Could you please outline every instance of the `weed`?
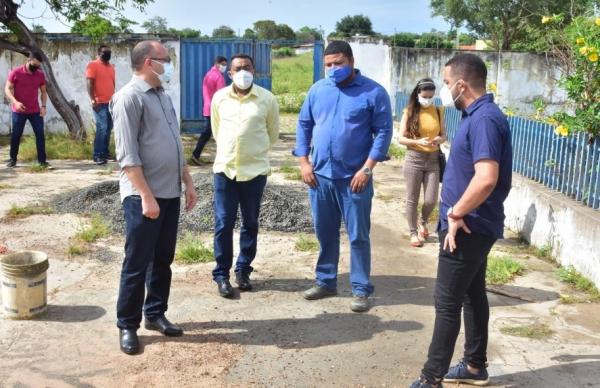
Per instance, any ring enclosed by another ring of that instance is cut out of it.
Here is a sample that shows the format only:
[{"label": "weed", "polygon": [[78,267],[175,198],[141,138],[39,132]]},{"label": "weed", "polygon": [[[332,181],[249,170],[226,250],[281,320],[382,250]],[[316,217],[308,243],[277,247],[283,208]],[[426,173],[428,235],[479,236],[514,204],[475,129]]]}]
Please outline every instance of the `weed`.
[{"label": "weed", "polygon": [[303,234],[299,234],[297,239],[295,245],[296,250],[304,252],[317,252],[319,249],[319,243],[314,235]]},{"label": "weed", "polygon": [[9,184],[4,184],[0,183],[0,190],[6,189],[10,189],[14,188],[14,186]]},{"label": "weed", "polygon": [[286,163],[283,163],[285,164],[281,166],[278,171],[284,174],[285,179],[290,180],[302,180],[302,176],[300,168],[292,166]]},{"label": "weed", "polygon": [[214,260],[214,254],[212,250],[204,246],[204,243],[199,238],[195,237],[191,234],[187,234],[178,244],[175,256],[176,261],[185,264],[206,263]]},{"label": "weed", "polygon": [[98,214],[93,214],[90,222],[90,226],[81,230],[75,237],[79,240],[84,242],[91,243],[96,241],[101,238],[107,237],[110,233],[110,229],[102,217]]},{"label": "weed", "polygon": [[405,156],[406,152],[406,148],[393,143],[391,143],[388,152],[389,156],[390,156],[395,159],[403,159]]},{"label": "weed", "polygon": [[561,302],[567,304],[574,303],[593,302],[600,301],[600,292],[593,282],[582,275],[572,266],[562,267],[558,269],[557,274],[561,281],[570,285],[576,290],[587,294],[585,298],[566,295],[561,297]]},{"label": "weed", "polygon": [[500,285],[505,284],[514,278],[514,276],[521,274],[525,268],[520,263],[506,256],[490,256],[488,259],[486,277],[486,283],[491,284]]},{"label": "weed", "polygon": [[500,331],[502,334],[540,340],[552,336],[555,332],[548,326],[545,324],[534,323],[536,324],[517,326],[505,326],[500,328]]},{"label": "weed", "polygon": [[[93,142],[95,135],[95,131],[89,131],[86,140],[78,140],[71,137],[69,133],[53,134],[47,135],[45,139],[47,158],[51,160],[53,159],[58,160],[62,159],[79,160],[91,160],[93,155]],[[32,161],[37,159],[37,152],[34,136],[24,136],[20,147],[19,158],[24,161]],[[114,155],[114,141],[111,141],[109,148],[110,152]]]},{"label": "weed", "polygon": [[32,215],[37,215],[41,214],[45,215],[54,213],[54,209],[46,205],[39,204],[20,206],[13,204],[7,213],[6,218],[9,219],[14,219],[25,218]]},{"label": "weed", "polygon": [[88,251],[86,246],[75,242],[69,244],[68,248],[68,252],[69,256],[76,256],[81,255],[87,252]]},{"label": "weed", "polygon": [[25,169],[29,172],[32,173],[41,173],[48,172],[49,170],[49,168],[38,163],[35,163]]},{"label": "weed", "polygon": [[97,172],[98,175],[112,175],[113,171],[114,173],[114,167],[111,165],[109,165],[104,168],[104,169]]}]

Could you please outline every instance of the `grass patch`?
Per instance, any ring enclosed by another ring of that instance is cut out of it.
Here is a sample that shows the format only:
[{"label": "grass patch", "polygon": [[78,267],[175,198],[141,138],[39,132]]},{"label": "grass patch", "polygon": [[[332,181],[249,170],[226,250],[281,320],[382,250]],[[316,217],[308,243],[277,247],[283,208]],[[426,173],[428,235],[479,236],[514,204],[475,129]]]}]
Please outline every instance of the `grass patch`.
[{"label": "grass patch", "polygon": [[402,146],[392,143],[391,142],[388,152],[389,156],[393,158],[394,159],[403,159],[405,156],[406,152],[406,148]]},{"label": "grass patch", "polygon": [[300,234],[296,240],[295,246],[296,250],[304,252],[317,252],[319,249],[319,244],[315,236],[306,234]]},{"label": "grass patch", "polygon": [[541,247],[535,247],[534,250],[534,255],[538,258],[545,260],[553,259],[552,254],[552,247],[549,245],[545,245]]},{"label": "grass patch", "polygon": [[175,260],[180,263],[187,264],[205,263],[214,261],[214,254],[212,250],[204,246],[204,243],[198,238],[188,233],[178,244],[175,256]]},{"label": "grass patch", "polygon": [[284,174],[285,179],[290,180],[302,180],[302,176],[301,171],[299,167],[291,166],[289,164],[285,163],[281,166],[278,171]]},{"label": "grass patch", "polygon": [[490,256],[488,259],[486,277],[486,282],[489,284],[499,285],[506,284],[516,276],[523,272],[524,268],[520,263],[506,256]]},{"label": "grass patch", "polygon": [[14,186],[9,184],[4,184],[0,183],[0,190],[6,189],[10,189],[14,188]]},{"label": "grass patch", "polygon": [[40,165],[39,163],[35,163],[25,169],[29,172],[32,173],[41,173],[48,172],[50,169],[46,166]]},{"label": "grass patch", "polygon": [[[81,140],[73,139],[68,133],[52,134],[47,135],[45,139],[47,158],[50,160],[62,160],[66,159],[73,160],[91,160],[93,155],[93,143],[95,135],[95,131],[88,131],[86,140]],[[19,159],[25,161],[32,161],[37,160],[37,153],[34,136],[23,136],[19,152]],[[109,150],[114,156],[114,140],[111,140]]]},{"label": "grass patch", "polygon": [[81,255],[87,252],[88,250],[86,246],[78,242],[71,242],[68,247],[67,253],[71,256],[76,256]]},{"label": "grass patch", "polygon": [[572,266],[562,267],[558,269],[557,274],[561,281],[568,284],[576,290],[585,294],[585,296],[561,295],[560,299],[562,303],[567,304],[581,303],[600,302],[600,292],[593,282],[582,275]]},{"label": "grass patch", "polygon": [[114,171],[114,166],[110,165],[109,165],[104,168],[104,169],[97,172],[98,175],[111,175]]},{"label": "grass patch", "polygon": [[33,215],[46,214],[50,214],[54,213],[54,209],[46,205],[38,204],[19,206],[13,204],[7,213],[6,218],[9,219],[16,219],[25,218]]},{"label": "grass patch", "polygon": [[280,112],[285,113],[295,113],[299,112],[307,93],[313,82],[313,53],[307,53],[292,57],[274,58],[272,66],[272,90],[278,100]]},{"label": "grass patch", "polygon": [[545,324],[540,324],[536,323],[536,324],[517,326],[505,326],[500,328],[500,332],[503,334],[508,335],[533,339],[543,339],[551,336],[555,333],[550,327]]},{"label": "grass patch", "polygon": [[99,214],[93,214],[91,219],[90,226],[86,227],[76,234],[75,238],[80,241],[88,243],[92,243],[96,241],[101,238],[107,237],[110,233],[110,228],[104,220]]}]

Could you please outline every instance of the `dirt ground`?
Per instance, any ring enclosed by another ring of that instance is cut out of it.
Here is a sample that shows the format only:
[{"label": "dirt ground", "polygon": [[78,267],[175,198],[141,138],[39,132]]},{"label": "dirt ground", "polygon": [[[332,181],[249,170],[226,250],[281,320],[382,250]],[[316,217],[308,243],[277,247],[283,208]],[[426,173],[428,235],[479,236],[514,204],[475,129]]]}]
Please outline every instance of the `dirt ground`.
[{"label": "dirt ground", "polygon": [[[67,251],[69,240],[89,221],[71,214],[38,215],[18,220],[0,222],[0,238],[12,251],[24,249],[42,250],[49,254],[49,311],[43,318],[27,321],[14,321],[0,318],[0,387],[104,387],[123,386],[192,387],[250,386],[305,387],[406,387],[418,375],[426,356],[434,318],[433,299],[437,245],[435,237],[422,249],[410,248],[403,206],[404,194],[401,161],[391,161],[377,167],[372,223],[374,306],[367,314],[357,314],[350,311],[348,243],[343,241],[338,297],[307,303],[299,293],[312,285],[315,254],[295,250],[296,234],[261,233],[253,277],[255,290],[228,301],[218,296],[210,275],[213,264],[175,265],[168,317],[184,327],[186,335],[172,339],[141,329],[142,354],[132,357],[119,352],[115,313],[120,266],[123,238],[117,234],[95,243],[93,253],[69,258]],[[595,304],[560,304],[559,295],[570,290],[556,279],[554,265],[518,252],[516,237],[511,237],[498,243],[494,251],[514,256],[528,268],[524,274],[500,289],[525,300],[490,293],[491,315],[490,324],[489,369],[494,387],[600,387],[600,306]],[[109,175],[98,174],[105,169],[86,162],[52,161],[55,170],[39,174],[28,173],[24,168],[0,169],[0,217],[14,204],[22,205],[49,200],[53,195],[117,177],[116,171]],[[500,327],[535,323],[547,324],[554,332],[540,340],[501,334]],[[281,141],[273,154],[275,168],[291,157],[292,139]],[[455,361],[461,358],[462,333],[456,346]],[[282,174],[274,173],[270,180],[284,182]],[[5,159],[8,152],[5,146],[0,151],[0,159]],[[210,165],[192,168],[198,171],[210,169]],[[201,238],[210,244],[211,236],[205,233]]]}]

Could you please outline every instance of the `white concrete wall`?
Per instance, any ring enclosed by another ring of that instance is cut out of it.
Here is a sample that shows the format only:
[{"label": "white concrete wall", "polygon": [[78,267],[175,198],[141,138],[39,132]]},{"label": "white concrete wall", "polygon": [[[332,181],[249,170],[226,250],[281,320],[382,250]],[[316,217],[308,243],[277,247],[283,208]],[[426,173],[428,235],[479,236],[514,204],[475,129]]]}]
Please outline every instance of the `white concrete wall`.
[{"label": "white concrete wall", "polygon": [[[83,121],[87,130],[94,130],[94,118],[86,88],[85,69],[88,62],[96,57],[97,45],[86,42],[71,42],[65,36],[65,40],[45,42],[44,49],[51,62],[54,74],[61,89],[67,100],[74,100],[79,105]],[[11,121],[11,109],[4,95],[4,86],[9,72],[12,68],[22,65],[26,59],[23,55],[4,50],[0,55],[0,83],[2,87],[0,93],[3,102],[0,106],[0,134],[9,134]],[[127,83],[132,78],[132,72],[130,64],[130,52],[137,41],[124,40],[108,43],[113,51],[111,62],[115,65],[117,90]],[[163,42],[169,50],[175,69],[173,78],[166,89],[173,101],[178,117],[180,110],[180,87],[179,66],[180,50],[179,41],[175,40]],[[67,128],[49,99],[47,116],[45,120],[47,132],[65,132]],[[32,133],[30,125],[26,125],[26,133]]]},{"label": "white concrete wall", "polygon": [[395,93],[391,81],[392,80],[391,73],[392,66],[390,54],[390,47],[381,42],[354,42],[349,42],[353,51],[355,62],[355,67],[359,69],[361,73],[377,82],[385,88],[392,97]]},{"label": "white concrete wall", "polygon": [[505,203],[505,212],[507,217],[505,223],[507,227],[518,232],[533,245],[538,247],[547,246],[552,247],[552,254],[561,265],[567,266],[572,265],[581,273],[600,287],[600,212],[578,203],[558,192],[553,191],[543,186],[517,174],[513,174],[513,183],[511,192]]}]

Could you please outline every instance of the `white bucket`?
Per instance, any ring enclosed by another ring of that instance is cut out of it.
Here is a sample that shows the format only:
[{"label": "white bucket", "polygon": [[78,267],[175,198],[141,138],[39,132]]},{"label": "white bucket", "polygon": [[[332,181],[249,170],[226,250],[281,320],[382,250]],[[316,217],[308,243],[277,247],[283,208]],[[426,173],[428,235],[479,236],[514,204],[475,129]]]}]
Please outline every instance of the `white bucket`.
[{"label": "white bucket", "polygon": [[37,251],[23,251],[0,257],[0,280],[2,291],[2,310],[5,317],[12,319],[28,319],[41,314],[46,311],[47,305],[47,270],[49,267],[47,256],[45,253]]}]

